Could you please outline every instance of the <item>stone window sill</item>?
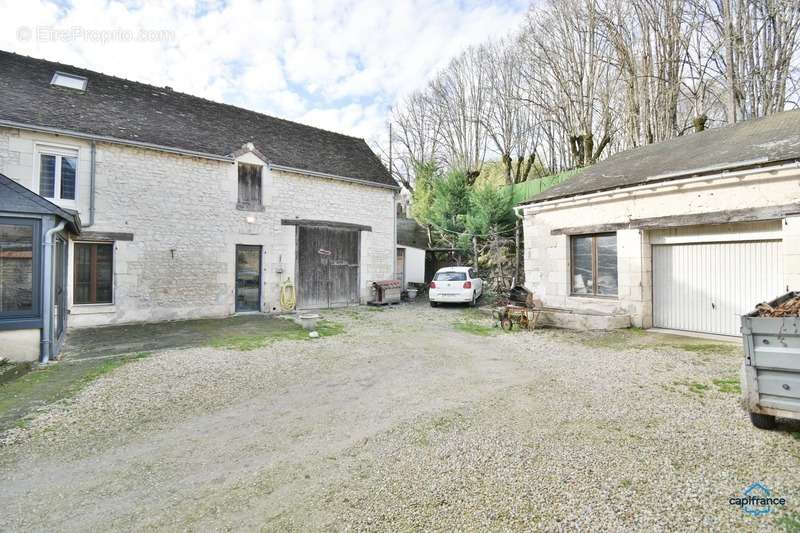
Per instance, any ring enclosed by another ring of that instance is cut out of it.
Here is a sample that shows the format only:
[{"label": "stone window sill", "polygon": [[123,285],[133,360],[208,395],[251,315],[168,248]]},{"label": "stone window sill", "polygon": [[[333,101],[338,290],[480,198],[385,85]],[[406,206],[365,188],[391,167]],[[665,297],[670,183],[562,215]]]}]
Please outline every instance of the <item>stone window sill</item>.
[{"label": "stone window sill", "polygon": [[74,304],[70,310],[70,315],[80,315],[103,314],[110,314],[116,312],[115,304]]},{"label": "stone window sill", "polygon": [[265,211],[265,207],[260,204],[249,204],[237,203],[236,209],[239,210],[244,211],[257,212],[261,212]]}]

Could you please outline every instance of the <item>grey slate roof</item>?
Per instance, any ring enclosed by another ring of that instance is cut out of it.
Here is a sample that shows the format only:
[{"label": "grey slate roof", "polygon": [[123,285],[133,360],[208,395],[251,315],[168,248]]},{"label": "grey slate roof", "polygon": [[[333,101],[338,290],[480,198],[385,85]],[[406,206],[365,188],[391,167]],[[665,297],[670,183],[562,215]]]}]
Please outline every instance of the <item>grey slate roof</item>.
[{"label": "grey slate roof", "polygon": [[0,173],[0,212],[25,214],[54,215],[66,221],[73,233],[81,233],[81,224],[78,214],[74,211],[63,209],[4,175]]},{"label": "grey slate roof", "polygon": [[[392,186],[397,186],[386,169],[364,140],[273,117],[252,111],[157,87],[110,76],[79,68],[6,52],[0,50],[0,119],[36,126],[54,128],[226,157],[250,142],[274,164]],[[86,91],[82,92],[50,86],[53,75],[56,70],[89,78]]]},{"label": "grey slate roof", "polygon": [[633,186],[648,182],[684,178],[702,174],[770,164],[800,159],[800,110],[779,113],[766,117],[678,137],[664,142],[640,147],[616,154],[586,169],[581,173],[535,196],[525,203],[534,203],[553,199]]}]

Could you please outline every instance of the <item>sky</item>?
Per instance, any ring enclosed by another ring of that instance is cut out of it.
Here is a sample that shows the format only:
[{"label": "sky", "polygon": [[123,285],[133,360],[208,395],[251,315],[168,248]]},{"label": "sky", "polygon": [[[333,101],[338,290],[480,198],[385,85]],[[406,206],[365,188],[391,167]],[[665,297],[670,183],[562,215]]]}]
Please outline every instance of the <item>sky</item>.
[{"label": "sky", "polygon": [[386,136],[387,118],[391,107],[414,89],[424,86],[436,71],[467,46],[509,35],[518,27],[527,8],[528,0],[481,1],[353,0],[264,0],[141,2],[86,0],[72,2],[35,0],[0,0],[0,49],[79,66],[125,78],[161,86],[358,137],[374,142]]}]

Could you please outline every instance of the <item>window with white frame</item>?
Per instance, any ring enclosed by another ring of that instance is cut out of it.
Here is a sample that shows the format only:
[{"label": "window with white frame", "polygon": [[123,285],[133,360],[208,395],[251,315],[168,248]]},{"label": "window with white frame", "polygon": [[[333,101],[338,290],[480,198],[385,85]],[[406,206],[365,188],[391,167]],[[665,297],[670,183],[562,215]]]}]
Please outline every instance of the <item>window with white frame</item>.
[{"label": "window with white frame", "polygon": [[37,148],[38,182],[38,193],[45,198],[56,200],[74,201],[76,199],[78,151],[53,147],[41,146]]}]

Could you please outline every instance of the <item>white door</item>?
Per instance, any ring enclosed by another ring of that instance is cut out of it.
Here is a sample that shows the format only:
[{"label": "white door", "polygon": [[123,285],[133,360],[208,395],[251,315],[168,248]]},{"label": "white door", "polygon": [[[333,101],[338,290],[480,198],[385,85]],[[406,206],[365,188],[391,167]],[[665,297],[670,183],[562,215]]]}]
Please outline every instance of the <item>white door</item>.
[{"label": "white door", "polygon": [[761,240],[757,241],[653,245],[653,319],[655,327],[701,332],[724,335],[740,335],[740,316],[754,309],[757,303],[774,299],[786,292],[783,280],[783,260],[781,240]]}]

